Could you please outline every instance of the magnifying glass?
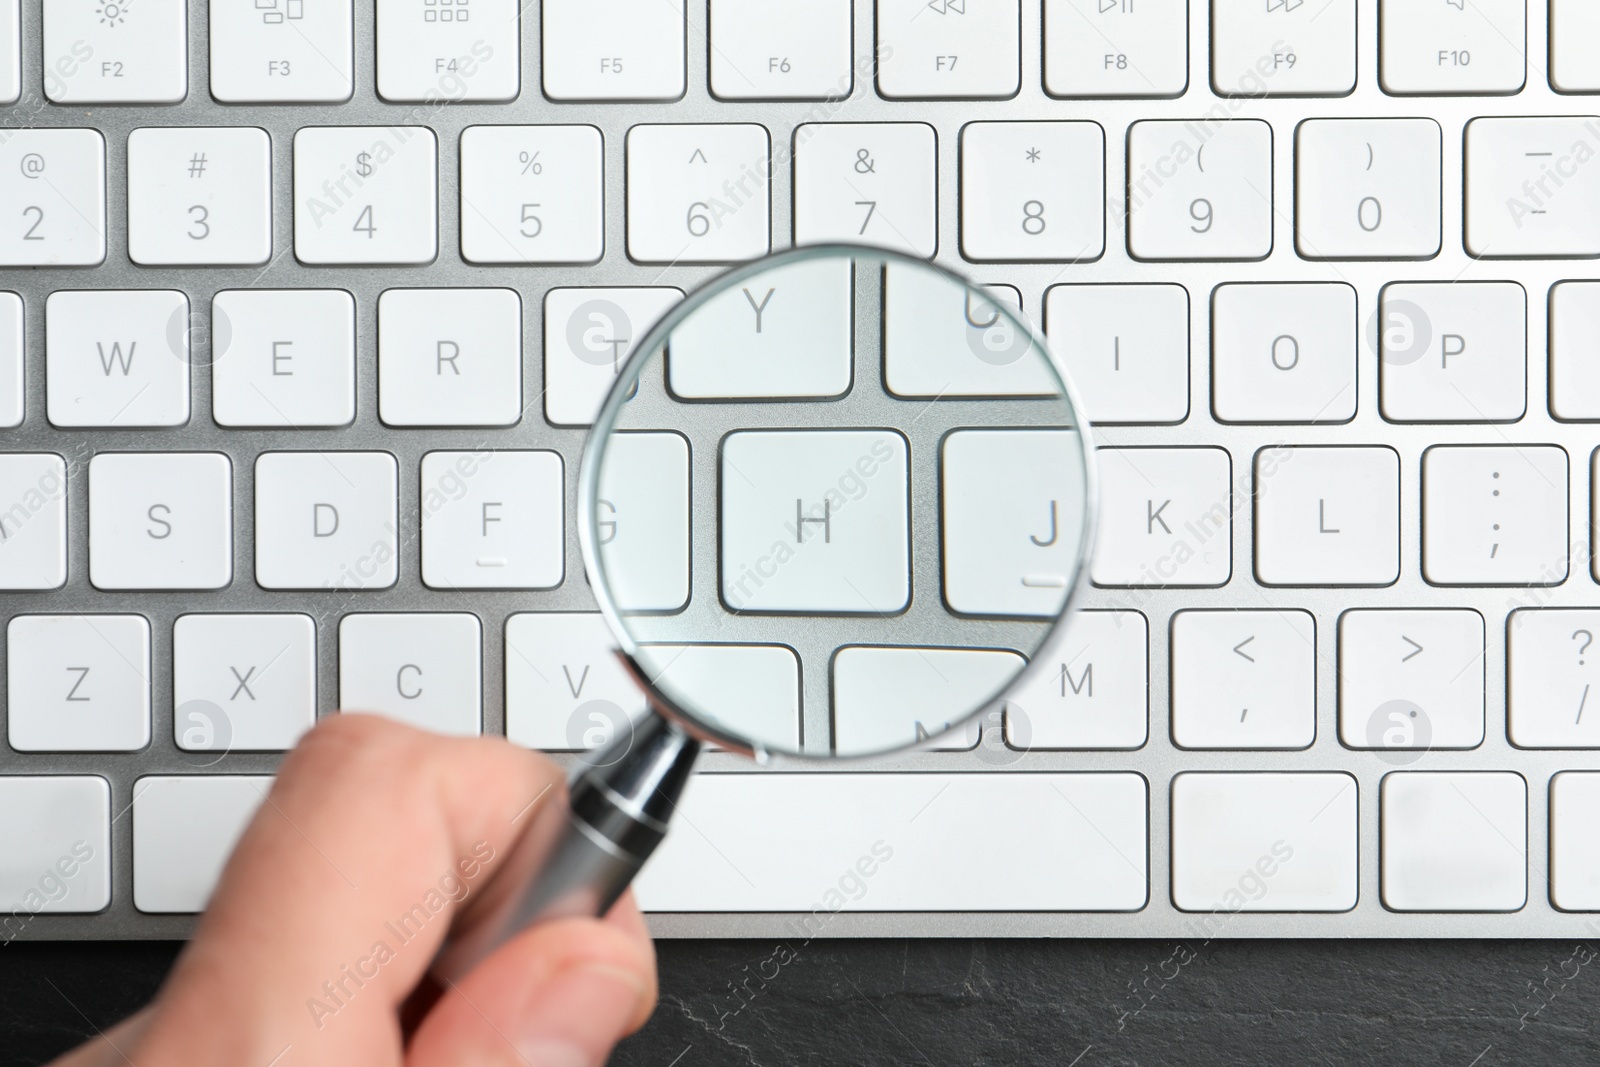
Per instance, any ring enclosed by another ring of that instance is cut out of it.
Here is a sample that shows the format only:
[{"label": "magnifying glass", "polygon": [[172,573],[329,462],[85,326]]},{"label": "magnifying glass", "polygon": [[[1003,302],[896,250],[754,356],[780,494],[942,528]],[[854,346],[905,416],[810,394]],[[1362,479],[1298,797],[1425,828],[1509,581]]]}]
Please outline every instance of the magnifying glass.
[{"label": "magnifying glass", "polygon": [[981,720],[1004,713],[1005,699],[1065,617],[1091,541],[1095,484],[1087,427],[1066,377],[1006,286],[979,286],[927,263],[882,250],[822,245],[788,251],[727,271],[684,299],[652,329],[622,366],[587,440],[579,496],[580,534],[588,578],[622,656],[654,712],[579,763],[563,803],[526,835],[510,865],[521,870],[484,919],[446,948],[433,971],[453,980],[517,930],[546,918],[605,913],[661,841],[700,748],[711,743],[767,762],[869,758],[932,743],[976,744]]}]

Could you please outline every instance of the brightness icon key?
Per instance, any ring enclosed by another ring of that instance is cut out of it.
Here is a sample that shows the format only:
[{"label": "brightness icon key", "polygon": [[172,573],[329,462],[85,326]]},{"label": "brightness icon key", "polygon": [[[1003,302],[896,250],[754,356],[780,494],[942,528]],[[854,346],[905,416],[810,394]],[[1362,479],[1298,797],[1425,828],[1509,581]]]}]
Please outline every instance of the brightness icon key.
[{"label": "brightness icon key", "polygon": [[87,0],[83,2],[48,2],[43,5],[43,52],[50,70],[43,85],[49,101],[59,104],[176,104],[187,95],[187,4],[182,0]]}]

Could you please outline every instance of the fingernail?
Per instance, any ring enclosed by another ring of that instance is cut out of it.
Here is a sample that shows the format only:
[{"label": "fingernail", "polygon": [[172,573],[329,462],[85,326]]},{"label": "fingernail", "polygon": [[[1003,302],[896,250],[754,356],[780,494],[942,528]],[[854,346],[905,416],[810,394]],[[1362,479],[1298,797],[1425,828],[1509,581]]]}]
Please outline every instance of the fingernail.
[{"label": "fingernail", "polygon": [[613,965],[594,963],[578,963],[552,977],[535,995],[516,1030],[514,1042],[520,1055],[534,1067],[601,1067],[612,1047],[636,1012],[645,988],[636,974]]}]

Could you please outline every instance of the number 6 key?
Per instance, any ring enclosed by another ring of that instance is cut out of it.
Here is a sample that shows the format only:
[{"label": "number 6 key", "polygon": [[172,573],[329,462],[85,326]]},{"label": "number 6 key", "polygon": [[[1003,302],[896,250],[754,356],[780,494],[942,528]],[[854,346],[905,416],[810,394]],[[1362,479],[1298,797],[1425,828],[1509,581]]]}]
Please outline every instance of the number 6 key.
[{"label": "number 6 key", "polygon": [[634,261],[654,263],[714,263],[733,262],[765,254],[769,249],[769,173],[770,139],[766,128],[755,124],[709,124],[701,125],[638,125],[627,135],[627,206],[628,254]]}]

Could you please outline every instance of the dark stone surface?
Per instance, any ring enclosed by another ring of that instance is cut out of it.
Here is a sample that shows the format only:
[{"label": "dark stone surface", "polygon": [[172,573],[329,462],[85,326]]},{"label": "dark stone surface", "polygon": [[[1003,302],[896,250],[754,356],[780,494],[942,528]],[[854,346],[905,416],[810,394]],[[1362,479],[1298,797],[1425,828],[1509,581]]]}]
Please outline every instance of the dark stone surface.
[{"label": "dark stone surface", "polygon": [[[618,1049],[615,1067],[707,1067],[711,1065],[1008,1065],[1064,1067],[1383,1065],[1462,1067],[1600,1064],[1600,947],[1551,942],[1226,942],[1180,947],[1172,942],[972,941],[812,941],[791,958],[766,942],[661,942],[663,1000],[648,1028]],[[12,944],[0,949],[0,1065],[38,1064],[124,1016],[149,997],[178,949],[171,943]]]},{"label": "dark stone surface", "polygon": [[94,942],[28,943],[12,941],[0,948],[0,1064],[6,1066],[43,1063],[135,1011],[151,998],[181,946],[172,942]]}]

